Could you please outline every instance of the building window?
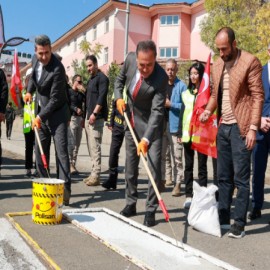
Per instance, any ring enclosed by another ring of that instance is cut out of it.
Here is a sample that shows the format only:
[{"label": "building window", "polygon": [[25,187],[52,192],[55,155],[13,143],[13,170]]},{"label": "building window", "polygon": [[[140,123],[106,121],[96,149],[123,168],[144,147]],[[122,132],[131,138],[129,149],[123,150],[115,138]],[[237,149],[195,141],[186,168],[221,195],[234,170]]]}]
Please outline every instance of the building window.
[{"label": "building window", "polygon": [[177,58],[178,56],[178,49],[176,48],[160,48],[160,58]]},{"label": "building window", "polygon": [[77,39],[75,37],[74,42],[74,52],[78,51],[77,50]]},{"label": "building window", "polygon": [[108,47],[104,48],[104,64],[107,64],[108,62]]},{"label": "building window", "polygon": [[179,16],[177,15],[168,15],[166,16],[162,16],[160,17],[160,21],[161,25],[178,25],[179,21]]},{"label": "building window", "polygon": [[97,27],[95,24],[93,27],[93,40],[96,40],[97,36]]},{"label": "building window", "polygon": [[86,32],[84,32],[83,37],[84,40],[86,40]]},{"label": "building window", "polygon": [[109,31],[109,17],[106,17],[105,20],[105,26],[104,33],[110,32]]}]

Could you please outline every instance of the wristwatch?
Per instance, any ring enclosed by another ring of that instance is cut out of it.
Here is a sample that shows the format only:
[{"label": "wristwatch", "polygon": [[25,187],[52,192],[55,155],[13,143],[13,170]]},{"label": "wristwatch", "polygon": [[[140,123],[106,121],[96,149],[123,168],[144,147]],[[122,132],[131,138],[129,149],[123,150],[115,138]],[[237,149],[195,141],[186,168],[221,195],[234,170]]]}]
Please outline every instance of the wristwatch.
[{"label": "wristwatch", "polygon": [[98,114],[94,112],[93,111],[93,114],[96,118]]}]

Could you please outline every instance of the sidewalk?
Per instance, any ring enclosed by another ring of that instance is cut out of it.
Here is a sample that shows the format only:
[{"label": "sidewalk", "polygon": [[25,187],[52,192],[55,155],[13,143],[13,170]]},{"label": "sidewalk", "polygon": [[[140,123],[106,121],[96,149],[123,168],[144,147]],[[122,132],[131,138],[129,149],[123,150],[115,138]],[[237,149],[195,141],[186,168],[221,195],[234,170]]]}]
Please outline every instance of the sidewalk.
[{"label": "sidewalk", "polygon": [[[22,120],[18,115],[14,122],[12,131],[11,140],[7,140],[5,134],[6,129],[4,124],[2,124],[2,145],[3,149],[16,153],[24,157],[24,136],[22,132]],[[86,136],[84,130],[78,155],[77,160],[76,168],[81,172],[90,173],[89,169],[90,165],[90,160],[86,140]],[[106,172],[108,169],[108,164],[110,147],[111,139],[111,131],[106,127],[104,127],[102,141],[102,172]],[[125,160],[125,142],[124,140],[119,156],[119,167],[120,171],[124,172]],[[208,160],[208,174],[210,179],[212,179],[213,172],[212,167],[212,162],[210,157]],[[55,164],[55,155],[54,144],[52,140],[51,151],[51,165]],[[147,174],[142,162],[140,162],[139,169],[140,175],[145,175]],[[195,169],[197,166],[197,162],[195,159]],[[270,180],[270,174],[269,177]]]}]

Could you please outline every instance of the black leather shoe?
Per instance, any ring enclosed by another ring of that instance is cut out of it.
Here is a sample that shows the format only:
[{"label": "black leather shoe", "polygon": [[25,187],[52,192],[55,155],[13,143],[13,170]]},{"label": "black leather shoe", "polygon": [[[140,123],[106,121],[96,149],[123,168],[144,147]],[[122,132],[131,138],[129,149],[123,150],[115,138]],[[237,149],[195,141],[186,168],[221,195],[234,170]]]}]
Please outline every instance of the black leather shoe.
[{"label": "black leather shoe", "polygon": [[102,185],[102,187],[109,190],[110,189],[114,189],[115,191],[116,187],[116,182],[115,182],[109,180],[105,181]]},{"label": "black leather shoe", "polygon": [[252,210],[248,215],[248,219],[253,220],[254,220],[261,217],[261,210],[259,209],[253,208]]},{"label": "black leather shoe", "polygon": [[120,214],[126,217],[136,216],[134,215],[136,215],[136,206],[134,205],[126,205],[124,209],[120,212]]},{"label": "black leather shoe", "polygon": [[148,227],[152,227],[156,225],[155,220],[155,214],[156,213],[152,212],[147,211],[145,215],[144,222],[143,224]]}]

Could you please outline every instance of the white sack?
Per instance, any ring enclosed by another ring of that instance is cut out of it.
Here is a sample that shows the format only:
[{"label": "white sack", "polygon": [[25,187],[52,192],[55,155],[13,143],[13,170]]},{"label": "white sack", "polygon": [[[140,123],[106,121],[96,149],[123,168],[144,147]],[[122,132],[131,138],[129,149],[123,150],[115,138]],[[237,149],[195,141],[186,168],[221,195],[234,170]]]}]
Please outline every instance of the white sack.
[{"label": "white sack", "polygon": [[188,215],[188,223],[195,229],[199,231],[219,237],[221,237],[221,231],[219,222],[218,209],[218,204],[215,197],[215,193],[218,188],[216,185],[210,185],[207,187],[202,187],[195,181],[193,181],[193,191],[194,195],[192,201]]}]

